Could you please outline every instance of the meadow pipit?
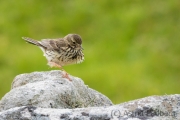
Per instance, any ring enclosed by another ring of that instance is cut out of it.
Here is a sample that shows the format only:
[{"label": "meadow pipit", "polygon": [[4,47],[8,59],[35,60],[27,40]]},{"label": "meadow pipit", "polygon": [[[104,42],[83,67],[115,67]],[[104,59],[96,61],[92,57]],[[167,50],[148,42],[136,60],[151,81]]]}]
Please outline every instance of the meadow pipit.
[{"label": "meadow pipit", "polygon": [[74,64],[81,63],[84,59],[84,55],[82,51],[83,50],[82,45],[82,40],[80,36],[76,34],[69,34],[64,37],[65,38],[49,39],[43,39],[40,41],[35,40],[27,37],[22,37],[25,41],[29,43],[37,46],[40,47],[44,54],[48,62],[48,65],[51,67],[57,67],[63,70],[66,73],[62,76],[64,77],[70,80],[71,80],[68,75],[63,69],[62,66],[68,65],[70,64]]}]

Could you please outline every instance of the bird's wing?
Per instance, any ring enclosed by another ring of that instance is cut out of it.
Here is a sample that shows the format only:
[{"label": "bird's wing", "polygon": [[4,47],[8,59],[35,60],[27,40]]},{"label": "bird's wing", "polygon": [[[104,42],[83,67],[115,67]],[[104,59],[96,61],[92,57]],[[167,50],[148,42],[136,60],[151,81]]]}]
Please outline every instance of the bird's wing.
[{"label": "bird's wing", "polygon": [[67,47],[67,43],[65,42],[63,38],[60,38],[56,39],[43,39],[39,42],[42,46],[46,47],[47,50],[51,50],[58,51],[58,52],[62,49]]}]

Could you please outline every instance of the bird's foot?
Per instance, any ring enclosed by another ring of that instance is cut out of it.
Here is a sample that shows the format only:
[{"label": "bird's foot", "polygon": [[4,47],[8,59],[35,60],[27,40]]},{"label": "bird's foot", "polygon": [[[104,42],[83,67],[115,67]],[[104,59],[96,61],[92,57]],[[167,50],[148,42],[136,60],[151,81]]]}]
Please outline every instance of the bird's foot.
[{"label": "bird's foot", "polygon": [[63,72],[62,76],[63,78],[67,78],[69,81],[72,81],[69,76],[67,72],[63,70],[62,72]]},{"label": "bird's foot", "polygon": [[62,77],[65,78],[66,78],[70,81],[72,81],[69,76],[67,72],[64,70],[63,70],[62,66],[54,62],[48,62],[48,65],[52,67],[57,67],[61,69],[62,71]]}]

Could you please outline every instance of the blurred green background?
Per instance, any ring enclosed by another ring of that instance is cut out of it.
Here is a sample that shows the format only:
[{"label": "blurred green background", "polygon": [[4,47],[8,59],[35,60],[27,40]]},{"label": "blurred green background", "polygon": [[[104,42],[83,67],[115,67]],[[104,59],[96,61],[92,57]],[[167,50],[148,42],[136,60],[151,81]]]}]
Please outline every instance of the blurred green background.
[{"label": "blurred green background", "polygon": [[113,1],[99,0],[98,1],[92,0],[88,1],[80,0],[53,0],[49,1],[39,0],[20,0],[16,1],[10,0],[5,0],[0,2],[0,99],[10,90],[11,83],[16,75],[24,73],[28,73],[36,71],[47,71],[57,69],[55,68],[49,68],[41,50],[37,47],[26,43],[20,38],[24,36],[30,37],[39,40],[43,38],[59,38],[71,33],[76,33],[81,35],[83,39],[83,44],[85,57],[85,61],[81,64],[67,66],[63,68],[72,75],[82,78],[88,86],[108,96],[115,104],[152,95],[156,95],[175,94],[179,93],[180,81],[180,0],[117,0]]}]

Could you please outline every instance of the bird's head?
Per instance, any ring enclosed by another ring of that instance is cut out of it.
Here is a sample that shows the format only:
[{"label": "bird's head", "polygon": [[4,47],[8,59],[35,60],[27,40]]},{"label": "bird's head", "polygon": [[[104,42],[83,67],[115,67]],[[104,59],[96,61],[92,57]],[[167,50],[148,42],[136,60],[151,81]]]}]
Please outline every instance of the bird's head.
[{"label": "bird's head", "polygon": [[82,39],[79,35],[75,34],[69,34],[67,35],[63,38],[67,41],[70,46],[78,50],[81,49],[83,49],[81,45],[82,45]]}]

